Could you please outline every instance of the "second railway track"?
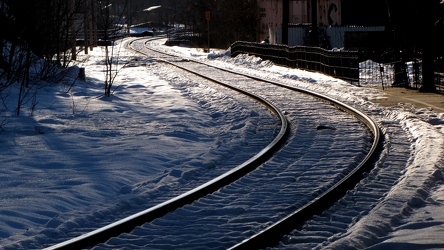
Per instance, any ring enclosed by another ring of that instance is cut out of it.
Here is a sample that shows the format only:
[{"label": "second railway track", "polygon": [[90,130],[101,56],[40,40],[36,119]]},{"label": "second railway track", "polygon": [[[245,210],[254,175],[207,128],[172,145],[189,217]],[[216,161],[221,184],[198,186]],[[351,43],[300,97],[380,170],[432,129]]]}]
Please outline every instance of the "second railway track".
[{"label": "second railway track", "polygon": [[[322,95],[269,82],[217,69],[191,61],[179,59],[143,49],[143,41],[133,47],[141,52],[168,64],[160,67],[179,67],[193,73],[175,73],[196,82],[204,78],[243,92],[248,95],[254,95],[283,111],[289,124],[288,128],[284,123],[281,127],[281,138],[286,131],[287,137],[282,145],[278,141],[271,143],[272,147],[279,144],[279,149],[273,149],[273,155],[256,167],[254,171],[250,168],[227,181],[212,181],[204,185],[219,185],[216,189],[212,188],[187,197],[191,192],[170,200],[171,207],[152,207],[153,215],[148,219],[140,213],[92,232],[54,246],[50,249],[77,247],[87,247],[105,241],[97,247],[103,249],[109,248],[190,249],[260,248],[277,244],[283,235],[315,213],[320,212],[337,199],[357,182],[371,160],[379,142],[379,129],[371,119],[356,109]],[[121,224],[131,220],[131,225],[119,228]],[[171,201],[183,199],[181,202]],[[344,154],[344,148],[349,149]]]}]

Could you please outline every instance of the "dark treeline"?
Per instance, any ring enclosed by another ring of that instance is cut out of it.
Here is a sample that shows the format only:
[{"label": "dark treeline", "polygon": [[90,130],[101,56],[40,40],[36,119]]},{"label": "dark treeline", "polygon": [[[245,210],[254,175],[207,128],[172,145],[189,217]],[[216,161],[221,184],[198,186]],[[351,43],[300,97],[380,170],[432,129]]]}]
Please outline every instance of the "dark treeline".
[{"label": "dark treeline", "polygon": [[[111,39],[117,36],[109,36],[108,32],[112,31],[116,24],[124,24],[131,25],[144,24],[148,27],[171,28],[179,24],[183,26],[192,33],[196,40],[197,45],[206,44],[209,31],[212,47],[228,48],[235,40],[255,41],[257,32],[258,20],[256,0],[227,0],[221,1],[211,0],[47,0],[0,0],[0,69],[0,89],[15,82],[21,82],[27,86],[29,79],[29,70],[32,60],[43,59],[44,63],[51,67],[58,66],[68,67],[70,60],[76,59],[76,41],[84,41],[86,53],[89,46],[97,46],[97,41]],[[49,67],[42,67],[44,72],[38,73],[40,78],[46,78]],[[162,6],[151,11],[143,11],[152,6]],[[210,12],[210,23],[206,18],[206,11]]]}]

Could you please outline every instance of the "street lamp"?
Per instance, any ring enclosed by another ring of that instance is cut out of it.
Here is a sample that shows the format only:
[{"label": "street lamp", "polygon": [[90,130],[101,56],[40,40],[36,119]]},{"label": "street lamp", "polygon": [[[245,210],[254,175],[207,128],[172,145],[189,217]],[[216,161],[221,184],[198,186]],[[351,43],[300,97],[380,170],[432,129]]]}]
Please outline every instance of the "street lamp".
[{"label": "street lamp", "polygon": [[152,6],[148,8],[142,10],[145,11],[151,11],[157,9],[161,7],[161,5],[157,5],[159,6]]}]

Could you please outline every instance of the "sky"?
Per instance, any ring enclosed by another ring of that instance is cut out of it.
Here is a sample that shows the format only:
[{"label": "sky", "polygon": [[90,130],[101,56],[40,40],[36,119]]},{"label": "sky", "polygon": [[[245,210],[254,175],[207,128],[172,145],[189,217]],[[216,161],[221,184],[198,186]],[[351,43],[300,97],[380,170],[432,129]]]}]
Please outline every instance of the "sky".
[{"label": "sky", "polygon": [[[12,87],[0,93],[0,160],[3,170],[0,174],[0,246],[7,249],[21,249],[40,248],[68,236],[72,228],[93,228],[102,220],[118,220],[128,202],[143,209],[158,204],[170,196],[181,192],[177,184],[190,187],[190,183],[199,181],[196,173],[236,151],[236,147],[230,145],[220,156],[215,153],[223,145],[243,144],[252,130],[251,115],[240,112],[227,93],[177,76],[154,60],[124,49],[124,41],[120,41],[115,48],[122,66],[115,80],[113,97],[103,97],[104,64],[102,47],[96,48],[87,55],[80,55],[77,64],[65,72],[59,84],[48,87],[46,82],[37,82],[31,88],[35,94],[26,98],[19,116],[14,115],[19,89]],[[401,167],[394,183],[374,208],[357,218],[347,230],[336,235],[316,248],[326,248],[415,249],[443,248],[444,211],[444,115],[429,108],[418,108],[407,103],[385,108],[371,101],[384,97],[378,82],[367,81],[359,87],[344,81],[320,74],[278,66],[259,58],[245,55],[231,58],[228,51],[214,50],[208,54],[199,49],[163,46],[164,39],[150,45],[185,57],[279,81],[290,85],[308,89],[336,98],[367,113],[380,124],[385,135],[384,148],[389,156],[399,154],[407,159]],[[79,66],[86,69],[86,81],[76,79]],[[370,69],[362,74],[374,74]],[[375,72],[379,74],[379,68],[375,66]]]}]

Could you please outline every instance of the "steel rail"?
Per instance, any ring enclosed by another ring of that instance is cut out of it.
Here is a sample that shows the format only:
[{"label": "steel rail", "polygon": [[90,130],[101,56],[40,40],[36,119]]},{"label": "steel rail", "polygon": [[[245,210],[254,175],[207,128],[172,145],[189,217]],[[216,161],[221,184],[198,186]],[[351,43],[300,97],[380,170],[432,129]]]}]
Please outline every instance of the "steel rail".
[{"label": "steel rail", "polygon": [[[71,239],[46,248],[46,250],[61,249],[80,249],[95,245],[104,242],[110,238],[132,230],[136,227],[151,221],[194,201],[221,188],[226,185],[233,182],[253,170],[267,159],[279,146],[287,134],[288,122],[282,111],[277,108],[274,104],[259,96],[249,92],[226,84],[202,75],[197,72],[187,70],[189,72],[239,92],[254,99],[272,111],[278,118],[280,122],[280,130],[276,137],[265,147],[251,158],[227,172],[195,188],[169,200],[147,209],[110,224],[95,230]],[[175,65],[184,70],[185,68]]]}]

